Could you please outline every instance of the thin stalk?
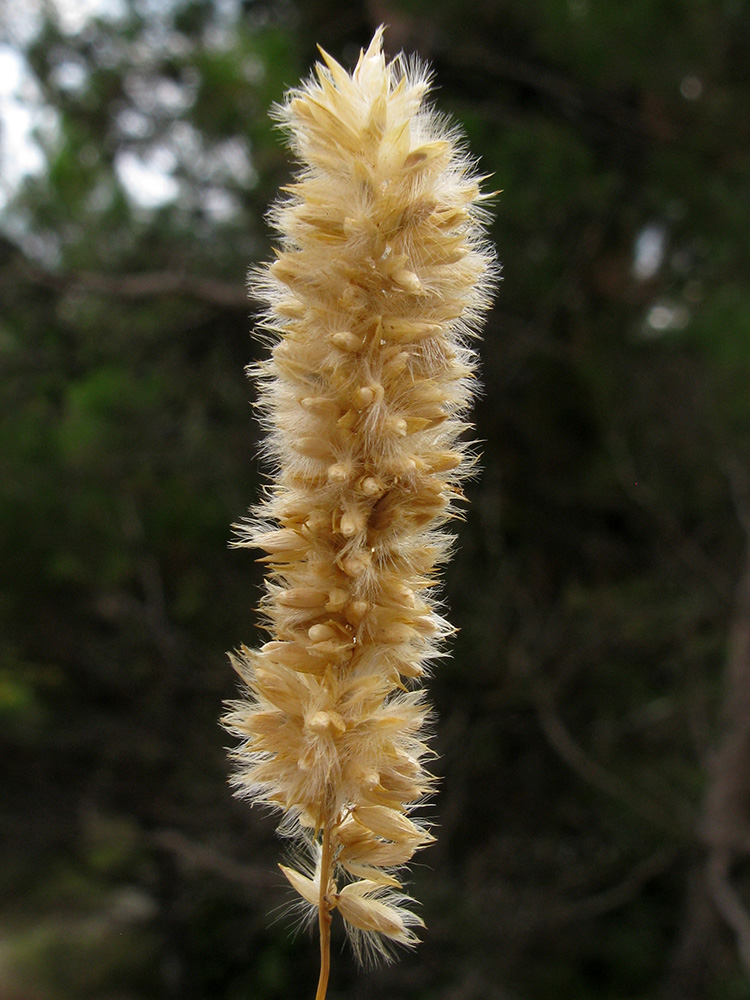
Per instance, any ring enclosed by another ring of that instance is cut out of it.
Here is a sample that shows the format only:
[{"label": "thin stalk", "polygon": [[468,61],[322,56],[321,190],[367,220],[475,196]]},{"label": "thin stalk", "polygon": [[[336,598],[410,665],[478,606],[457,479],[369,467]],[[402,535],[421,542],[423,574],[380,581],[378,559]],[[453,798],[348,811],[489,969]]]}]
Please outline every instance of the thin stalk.
[{"label": "thin stalk", "polygon": [[330,910],[330,905],[327,897],[331,878],[331,846],[330,825],[323,828],[320,879],[319,912],[320,944],[320,975],[315,1000],[325,1000],[327,991],[330,969],[330,928],[332,920]]}]

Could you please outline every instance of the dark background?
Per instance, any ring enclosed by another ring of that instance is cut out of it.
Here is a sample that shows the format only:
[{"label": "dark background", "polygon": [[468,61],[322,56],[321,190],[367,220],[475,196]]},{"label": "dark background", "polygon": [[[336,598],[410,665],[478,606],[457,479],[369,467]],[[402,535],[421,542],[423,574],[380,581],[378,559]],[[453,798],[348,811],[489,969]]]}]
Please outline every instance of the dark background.
[{"label": "dark background", "polygon": [[[247,266],[270,253],[264,212],[291,168],[266,109],[311,68],[317,41],[349,67],[382,20],[388,52],[417,51],[436,67],[439,107],[459,120],[499,195],[492,231],[505,274],[482,346],[484,394],[475,411],[483,465],[445,584],[448,615],[461,630],[430,685],[438,716],[438,840],[412,872],[427,928],[422,946],[392,967],[362,974],[335,940],[330,1000],[740,1000],[750,997],[750,322],[750,7],[745,0],[378,0],[367,3],[129,0],[116,16],[93,17],[72,28],[50,3],[21,25],[8,4],[0,9],[0,32],[36,81],[25,98],[49,110],[38,121],[44,168],[23,180],[3,209],[0,251],[0,1000],[263,1000],[312,997],[317,976],[317,941],[291,928],[273,819],[230,798],[224,734],[216,722],[236,686],[224,650],[254,642],[259,573],[251,552],[227,550],[230,526],[258,496],[257,436],[243,367],[257,355],[244,283]],[[172,199],[127,194],[127,166],[141,161],[171,175]]]}]

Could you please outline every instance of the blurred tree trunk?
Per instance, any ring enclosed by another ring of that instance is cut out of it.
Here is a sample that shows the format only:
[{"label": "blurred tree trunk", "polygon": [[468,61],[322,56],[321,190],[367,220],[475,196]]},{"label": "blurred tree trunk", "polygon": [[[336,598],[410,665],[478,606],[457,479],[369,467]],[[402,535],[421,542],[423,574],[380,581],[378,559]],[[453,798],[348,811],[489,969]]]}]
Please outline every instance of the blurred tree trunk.
[{"label": "blurred tree trunk", "polygon": [[739,864],[750,856],[750,504],[745,496],[738,506],[748,542],[743,575],[738,588],[730,632],[718,744],[708,768],[708,778],[700,836],[706,853],[690,884],[682,933],[662,995],[663,1000],[687,1000],[706,993],[709,978],[716,974],[723,928],[729,929],[735,940],[736,953],[745,972],[750,976],[750,914],[742,897],[742,889],[734,875]]}]

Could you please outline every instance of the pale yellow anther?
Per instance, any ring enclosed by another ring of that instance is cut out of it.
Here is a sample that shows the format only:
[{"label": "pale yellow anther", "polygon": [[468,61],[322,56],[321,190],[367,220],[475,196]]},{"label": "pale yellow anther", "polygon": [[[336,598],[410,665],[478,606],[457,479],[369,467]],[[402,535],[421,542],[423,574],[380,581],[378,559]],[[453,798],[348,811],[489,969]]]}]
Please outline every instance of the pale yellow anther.
[{"label": "pale yellow anther", "polygon": [[384,423],[384,429],[389,433],[397,437],[402,437],[407,435],[407,422],[403,417],[390,416]]},{"label": "pale yellow anther", "polygon": [[340,331],[331,335],[331,341],[340,351],[347,353],[354,353],[360,351],[363,346],[363,342],[361,338],[349,331]]},{"label": "pale yellow anther", "polygon": [[335,629],[329,625],[323,624],[314,624],[308,630],[308,636],[313,643],[318,643],[332,640],[337,637],[337,633]]},{"label": "pale yellow anther", "polygon": [[363,600],[358,600],[350,603],[346,608],[344,613],[347,621],[354,626],[358,626],[366,615],[369,608],[368,602]]},{"label": "pale yellow anther", "polygon": [[358,577],[367,570],[371,563],[372,559],[372,553],[366,550],[361,550],[343,559],[341,563],[341,567],[346,574],[351,577]]},{"label": "pale yellow anther", "polygon": [[383,399],[384,390],[381,384],[374,383],[369,385],[359,387],[354,393],[352,397],[352,403],[355,408],[359,410],[366,408]]},{"label": "pale yellow anther", "polygon": [[395,270],[391,275],[392,280],[403,289],[409,293],[416,294],[422,290],[422,285],[418,277],[413,271],[404,268]]},{"label": "pale yellow anther", "polygon": [[305,723],[307,728],[318,735],[329,734],[333,731],[341,733],[345,732],[346,728],[345,722],[341,715],[333,710],[316,712],[306,719]]},{"label": "pale yellow anther", "polygon": [[358,409],[362,409],[372,404],[375,398],[375,393],[372,387],[366,386],[356,390],[352,398],[353,405]]},{"label": "pale yellow anther", "polygon": [[390,456],[382,461],[381,468],[396,480],[413,472],[417,469],[419,459],[402,453]]},{"label": "pale yellow anther", "polygon": [[378,478],[373,476],[368,476],[359,481],[358,487],[361,493],[370,498],[376,498],[382,495],[387,489],[386,484]]},{"label": "pale yellow anther", "polygon": [[331,483],[340,484],[346,483],[350,480],[352,473],[352,469],[349,463],[336,463],[328,467],[327,476]]},{"label": "pale yellow anther", "polygon": [[359,511],[351,511],[342,515],[339,527],[340,533],[347,538],[352,538],[363,530],[366,524],[364,516]]}]

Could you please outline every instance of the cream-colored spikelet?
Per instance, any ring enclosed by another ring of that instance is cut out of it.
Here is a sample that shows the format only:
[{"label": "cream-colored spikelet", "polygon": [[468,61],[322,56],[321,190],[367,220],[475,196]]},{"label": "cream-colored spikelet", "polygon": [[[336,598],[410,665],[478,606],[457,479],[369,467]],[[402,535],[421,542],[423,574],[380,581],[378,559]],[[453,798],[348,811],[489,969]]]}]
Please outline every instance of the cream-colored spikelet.
[{"label": "cream-colored spikelet", "polygon": [[270,358],[255,369],[274,481],[235,544],[263,549],[268,570],[262,613],[272,638],[257,652],[243,647],[232,659],[247,688],[247,699],[233,704],[225,725],[243,741],[235,752],[237,793],[283,812],[282,832],[298,841],[308,862],[282,869],[298,894],[320,918],[323,965],[318,997],[325,996],[330,912],[337,909],[360,951],[387,954],[391,942],[413,946],[421,920],[411,912],[398,873],[433,836],[414,812],[433,785],[422,763],[429,754],[424,729],[429,710],[419,683],[451,628],[436,612],[436,569],[448,556],[452,539],[443,529],[461,495],[459,484],[473,465],[472,449],[460,439],[475,386],[475,356],[469,342],[485,309],[496,266],[484,234],[482,200],[473,166],[457,144],[456,133],[425,103],[429,76],[422,68],[383,58],[381,28],[351,75],[324,52],[313,79],[288,95],[278,114],[302,167],[271,214],[281,242],[276,261],[252,274],[252,291],[268,306],[263,326],[273,345]]}]

